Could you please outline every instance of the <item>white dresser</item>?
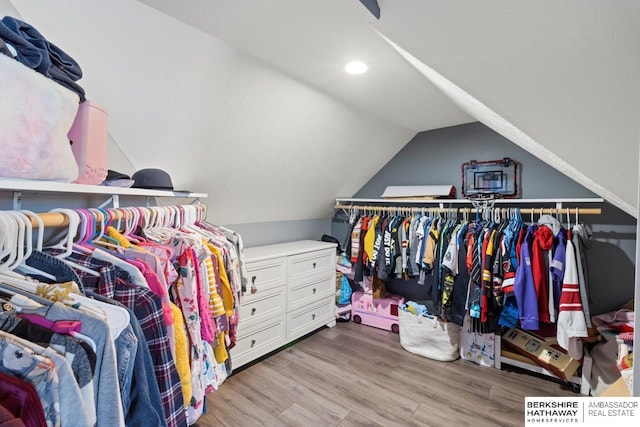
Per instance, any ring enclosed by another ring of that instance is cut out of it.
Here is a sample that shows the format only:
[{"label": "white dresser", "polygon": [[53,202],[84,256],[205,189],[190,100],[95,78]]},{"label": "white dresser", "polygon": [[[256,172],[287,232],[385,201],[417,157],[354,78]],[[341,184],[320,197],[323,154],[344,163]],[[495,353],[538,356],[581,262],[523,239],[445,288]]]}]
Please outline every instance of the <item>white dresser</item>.
[{"label": "white dresser", "polygon": [[335,326],[335,276],[336,248],[335,244],[310,240],[305,240],[278,244],[248,248],[244,250],[248,274],[247,291],[240,301],[236,345],[230,351],[234,370],[300,337],[325,325],[331,327]]}]

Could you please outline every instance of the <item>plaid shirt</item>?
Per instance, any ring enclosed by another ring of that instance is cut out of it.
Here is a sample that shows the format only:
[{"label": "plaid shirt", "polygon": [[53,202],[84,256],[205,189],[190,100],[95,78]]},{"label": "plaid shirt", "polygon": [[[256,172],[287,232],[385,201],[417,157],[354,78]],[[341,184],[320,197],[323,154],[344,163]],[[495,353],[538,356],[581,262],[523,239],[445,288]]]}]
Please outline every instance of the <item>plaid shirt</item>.
[{"label": "plaid shirt", "polygon": [[115,300],[121,303],[133,311],[143,331],[149,347],[159,388],[168,427],[187,426],[180,380],[169,344],[166,325],[163,318],[162,305],[160,298],[150,290],[127,283],[124,279],[126,272],[121,271],[109,263],[94,259],[87,255],[72,253],[67,259],[80,265],[100,272],[100,277],[96,277],[82,271],[76,270],[81,279],[85,289]]}]

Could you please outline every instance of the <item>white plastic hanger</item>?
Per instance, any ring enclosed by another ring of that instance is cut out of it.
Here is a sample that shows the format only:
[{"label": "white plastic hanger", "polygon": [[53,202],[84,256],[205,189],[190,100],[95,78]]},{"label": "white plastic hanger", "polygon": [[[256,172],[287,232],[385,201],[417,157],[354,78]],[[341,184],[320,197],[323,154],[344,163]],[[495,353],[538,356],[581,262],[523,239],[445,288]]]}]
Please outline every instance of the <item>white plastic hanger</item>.
[{"label": "white plastic hanger", "polygon": [[17,226],[14,220],[7,211],[0,213],[0,218],[2,226],[2,247],[0,251],[0,259],[8,258],[0,265],[0,271],[5,272],[9,272],[10,270],[9,266],[14,262],[17,256]]},{"label": "white plastic hanger", "polygon": [[[13,270],[22,263],[25,258],[31,255],[32,247],[31,233],[32,227],[31,222],[22,214],[16,211],[9,211],[9,213],[14,219],[17,225],[18,232],[16,254],[16,260],[8,267]],[[28,240],[25,248],[25,238],[28,234]]]},{"label": "white plastic hanger", "polygon": [[31,211],[22,209],[20,212],[36,221],[38,225],[38,234],[36,242],[36,250],[41,252],[43,247],[44,229],[44,224],[40,216]]},{"label": "white plastic hanger", "polygon": [[66,239],[56,246],[54,246],[65,250],[65,253],[54,256],[74,268],[96,277],[100,277],[100,273],[66,259],[73,251],[73,245],[80,221],[79,214],[75,211],[71,209],[58,208],[50,211],[51,212],[57,212],[66,215],[69,219],[69,225],[67,231]]},{"label": "white plastic hanger", "polygon": [[[57,279],[51,274],[30,266],[26,264],[26,260],[30,257],[33,250],[33,227],[29,218],[26,212],[35,219],[38,224],[38,239],[36,245],[36,250],[42,250],[42,237],[44,225],[41,218],[33,212],[27,211],[17,211],[13,213],[16,215],[16,219],[24,224],[25,230],[26,250],[22,259],[11,267],[11,270],[15,270],[22,274],[26,275],[30,274],[42,276],[52,280]],[[18,251],[20,251],[20,247],[18,247]]]},{"label": "white plastic hanger", "polygon": [[[27,210],[21,210],[20,213],[24,215],[28,224],[27,230],[30,234],[26,237],[27,243],[32,242],[33,238],[32,236],[33,228],[29,218],[34,219],[38,225],[37,230],[38,234],[36,240],[36,250],[42,252],[44,229],[44,224],[39,215]],[[45,277],[51,280],[56,280],[56,277],[49,273],[33,267],[26,264],[26,260],[29,258],[30,252],[29,255],[25,255],[25,260],[18,266],[16,270],[21,273],[27,275],[36,275]]]}]

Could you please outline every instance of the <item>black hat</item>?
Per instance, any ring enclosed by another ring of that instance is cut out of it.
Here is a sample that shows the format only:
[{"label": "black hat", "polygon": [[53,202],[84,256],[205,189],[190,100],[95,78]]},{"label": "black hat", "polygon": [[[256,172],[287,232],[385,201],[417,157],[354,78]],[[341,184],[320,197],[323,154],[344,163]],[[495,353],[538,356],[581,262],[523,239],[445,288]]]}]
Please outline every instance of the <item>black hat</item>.
[{"label": "black hat", "polygon": [[109,169],[108,169],[106,178],[104,179],[108,181],[122,179],[126,179],[128,180],[132,178],[128,175],[124,174],[124,173]]},{"label": "black hat", "polygon": [[160,169],[150,168],[137,170],[131,177],[135,182],[132,188],[140,188],[175,191],[170,177],[168,173]]}]

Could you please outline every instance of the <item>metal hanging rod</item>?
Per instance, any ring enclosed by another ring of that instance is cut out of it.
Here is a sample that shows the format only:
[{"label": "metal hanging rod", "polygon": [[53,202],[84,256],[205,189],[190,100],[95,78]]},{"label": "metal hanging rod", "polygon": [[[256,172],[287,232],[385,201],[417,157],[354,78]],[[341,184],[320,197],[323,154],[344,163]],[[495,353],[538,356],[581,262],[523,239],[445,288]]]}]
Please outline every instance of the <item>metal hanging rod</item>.
[{"label": "metal hanging rod", "polygon": [[[432,211],[436,210],[441,212],[460,213],[481,211],[481,208],[474,208],[460,207],[454,208],[434,206],[428,207],[407,206],[393,205],[395,206],[361,205],[337,204],[334,209],[346,209],[344,210],[355,209],[366,211],[393,212],[403,210],[408,210],[412,212],[428,211]],[[564,214],[568,213],[572,215],[601,215],[601,208],[571,208],[563,207],[561,208],[519,208],[521,214],[555,214],[559,213]],[[490,207],[487,209],[508,209],[508,207]]]},{"label": "metal hanging rod", "polygon": [[[69,218],[66,214],[58,212],[44,212],[40,213],[35,213],[42,221],[43,226],[46,228],[65,227],[70,224]],[[126,218],[129,214],[126,208],[110,208],[118,215],[120,219]],[[32,227],[36,228],[40,227],[38,222],[34,217],[30,217]],[[178,207],[178,205],[173,205],[169,206],[160,206],[156,208],[165,208]],[[206,211],[206,206],[198,204],[197,206]]]},{"label": "metal hanging rod", "polygon": [[[400,203],[405,204],[468,204],[472,202],[468,199],[437,199],[415,198],[387,198],[383,199],[379,198],[335,198],[336,204],[341,203],[377,203],[381,204],[392,203],[396,204]],[[551,198],[521,199],[515,198],[511,199],[507,198],[496,198],[492,200],[498,204],[547,204],[582,203],[603,203],[605,199],[599,198]]]}]

